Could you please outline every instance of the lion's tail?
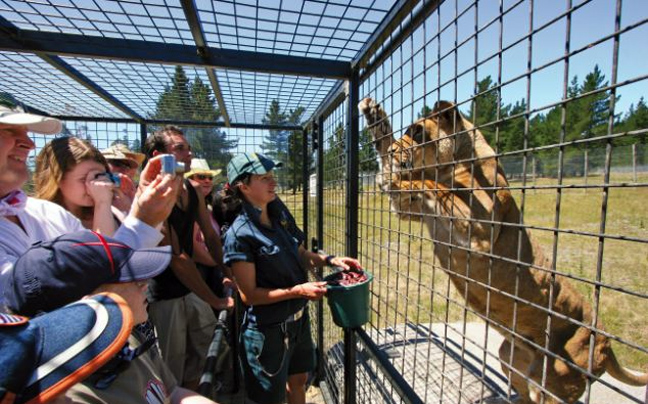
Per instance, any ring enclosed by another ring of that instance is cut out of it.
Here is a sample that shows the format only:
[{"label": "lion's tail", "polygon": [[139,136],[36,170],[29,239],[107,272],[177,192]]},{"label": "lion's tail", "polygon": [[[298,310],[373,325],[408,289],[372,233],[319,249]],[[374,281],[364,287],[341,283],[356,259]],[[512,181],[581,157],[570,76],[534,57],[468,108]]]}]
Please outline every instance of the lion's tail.
[{"label": "lion's tail", "polygon": [[643,386],[648,385],[648,373],[638,374],[632,373],[620,365],[613,351],[610,348],[608,357],[605,366],[606,371],[614,378],[624,383],[635,386]]}]

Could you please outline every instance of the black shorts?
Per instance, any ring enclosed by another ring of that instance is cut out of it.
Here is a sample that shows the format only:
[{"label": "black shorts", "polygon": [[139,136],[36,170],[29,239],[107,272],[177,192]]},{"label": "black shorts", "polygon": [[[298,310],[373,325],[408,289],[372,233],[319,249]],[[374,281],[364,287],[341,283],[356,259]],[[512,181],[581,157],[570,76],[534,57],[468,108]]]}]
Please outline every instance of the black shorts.
[{"label": "black shorts", "polygon": [[[241,350],[240,355],[248,398],[260,404],[273,404],[283,402],[286,394],[286,383],[289,375],[309,372],[315,370],[315,349],[311,336],[310,321],[307,310],[300,320],[269,326],[261,326],[251,323],[245,324],[241,331]],[[285,340],[287,335],[287,346]]]}]

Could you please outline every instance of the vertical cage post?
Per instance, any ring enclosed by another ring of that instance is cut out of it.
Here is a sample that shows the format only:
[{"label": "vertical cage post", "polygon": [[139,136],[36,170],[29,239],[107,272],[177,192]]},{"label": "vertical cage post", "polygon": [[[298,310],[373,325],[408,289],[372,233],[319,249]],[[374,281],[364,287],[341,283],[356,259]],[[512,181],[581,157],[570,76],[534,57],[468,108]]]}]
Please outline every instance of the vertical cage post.
[{"label": "vertical cage post", "polygon": [[[349,82],[347,121],[348,128],[345,148],[347,152],[346,171],[346,255],[352,257],[357,257],[358,251],[358,222],[359,190],[359,127],[357,106],[359,101],[359,71],[355,69]],[[351,328],[344,328],[344,356],[345,404],[356,404],[356,370],[355,333]]]},{"label": "vertical cage post", "polygon": [[308,171],[310,157],[308,154],[308,150],[309,132],[304,128],[302,132],[302,154],[303,158],[302,163],[302,210],[303,228],[305,244],[304,248],[308,249],[309,232],[308,231],[308,208],[309,186],[309,180]]},{"label": "vertical cage post", "polygon": [[[316,248],[321,249],[323,241],[323,218],[324,214],[323,199],[323,183],[324,179],[323,150],[323,136],[324,119],[321,114],[316,121],[316,125],[313,134],[317,138],[316,145],[317,160],[316,175],[316,201],[317,231],[316,236],[317,244]],[[317,332],[317,340],[319,357],[318,368],[318,374],[320,379],[324,379],[324,307],[323,300],[319,299],[317,306],[318,307],[317,320],[318,325]],[[319,268],[320,280],[323,275],[323,269]]]},{"label": "vertical cage post", "polygon": [[141,124],[140,122],[140,150],[134,150],[137,152],[142,152],[147,136],[147,124],[142,122]]}]

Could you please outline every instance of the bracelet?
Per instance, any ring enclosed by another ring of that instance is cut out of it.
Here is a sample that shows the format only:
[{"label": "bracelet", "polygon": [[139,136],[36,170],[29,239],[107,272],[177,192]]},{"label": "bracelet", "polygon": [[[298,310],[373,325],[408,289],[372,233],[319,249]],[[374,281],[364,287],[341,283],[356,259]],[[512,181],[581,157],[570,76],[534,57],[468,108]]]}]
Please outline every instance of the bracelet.
[{"label": "bracelet", "polygon": [[337,257],[334,255],[328,255],[327,257],[326,255],[325,261],[326,265],[331,266],[333,266],[332,262],[332,258],[333,259]]}]

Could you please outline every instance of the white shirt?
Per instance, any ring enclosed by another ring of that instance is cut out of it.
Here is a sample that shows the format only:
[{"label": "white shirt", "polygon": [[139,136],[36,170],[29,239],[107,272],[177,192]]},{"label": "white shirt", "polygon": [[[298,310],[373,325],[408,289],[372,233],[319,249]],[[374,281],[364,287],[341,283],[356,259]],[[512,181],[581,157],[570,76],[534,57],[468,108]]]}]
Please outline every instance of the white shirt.
[{"label": "white shirt", "polygon": [[[61,235],[83,230],[85,229],[79,219],[57,204],[47,201],[29,197],[25,209],[17,215],[24,229],[4,217],[0,217],[0,309],[4,304],[4,293],[5,287],[11,275],[15,261],[35,242],[51,240]],[[160,231],[133,217],[129,216],[117,230],[113,238],[135,249],[147,248],[157,246],[163,237]]]}]

